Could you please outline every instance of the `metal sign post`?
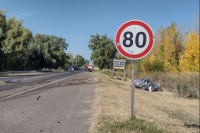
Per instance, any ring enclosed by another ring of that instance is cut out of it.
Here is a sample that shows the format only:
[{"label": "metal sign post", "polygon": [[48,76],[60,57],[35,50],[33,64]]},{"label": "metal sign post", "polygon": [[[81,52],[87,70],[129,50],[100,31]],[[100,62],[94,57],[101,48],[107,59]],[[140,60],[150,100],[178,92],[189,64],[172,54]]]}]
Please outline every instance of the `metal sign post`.
[{"label": "metal sign post", "polygon": [[[124,67],[124,71],[123,80],[125,81],[126,80],[125,75],[125,71],[126,67]],[[126,59],[125,62],[124,64],[126,64]]]},{"label": "metal sign post", "polygon": [[133,60],[131,61],[132,65],[132,71],[131,84],[131,119],[134,119],[134,72],[135,60]]},{"label": "metal sign post", "polygon": [[112,78],[113,78],[114,70],[114,64],[113,62],[112,74]]}]

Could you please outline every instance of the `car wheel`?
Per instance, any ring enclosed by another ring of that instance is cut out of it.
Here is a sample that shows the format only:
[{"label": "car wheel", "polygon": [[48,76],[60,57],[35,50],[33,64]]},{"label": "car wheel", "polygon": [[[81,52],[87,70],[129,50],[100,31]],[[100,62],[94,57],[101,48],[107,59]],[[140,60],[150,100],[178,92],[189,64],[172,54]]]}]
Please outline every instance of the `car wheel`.
[{"label": "car wheel", "polygon": [[145,86],[144,85],[140,87],[142,88],[140,89],[145,90]]}]

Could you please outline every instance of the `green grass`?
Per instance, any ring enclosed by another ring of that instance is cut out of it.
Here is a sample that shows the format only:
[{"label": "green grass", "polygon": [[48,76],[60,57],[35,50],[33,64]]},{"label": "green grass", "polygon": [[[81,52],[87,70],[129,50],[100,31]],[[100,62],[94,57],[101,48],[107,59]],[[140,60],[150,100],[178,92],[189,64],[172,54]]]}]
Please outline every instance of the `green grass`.
[{"label": "green grass", "polygon": [[178,112],[170,112],[168,113],[171,118],[177,119],[182,121],[182,123],[183,121],[185,125],[189,126],[192,125],[190,126],[194,125],[192,126],[196,125],[196,127],[199,127],[199,118],[187,113],[183,113],[185,114]]},{"label": "green grass", "polygon": [[136,119],[128,119],[128,120],[120,122],[115,122],[111,124],[107,123],[102,124],[105,126],[101,126],[99,129],[99,132],[102,133],[127,133],[131,132],[144,133],[169,133],[168,131],[160,129],[153,123],[147,122],[142,120]]}]

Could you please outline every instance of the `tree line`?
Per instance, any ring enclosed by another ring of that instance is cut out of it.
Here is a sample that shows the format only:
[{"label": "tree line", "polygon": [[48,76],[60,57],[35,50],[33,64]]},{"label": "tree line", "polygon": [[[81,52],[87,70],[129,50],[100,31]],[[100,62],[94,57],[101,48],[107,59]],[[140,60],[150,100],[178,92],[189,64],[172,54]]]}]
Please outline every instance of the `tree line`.
[{"label": "tree line", "polygon": [[[65,52],[69,46],[70,45],[64,41],[66,41],[64,38],[55,36],[53,35],[37,34],[33,36],[32,32],[27,28],[23,27],[22,22],[23,24],[22,20],[15,20],[15,18],[12,18],[6,19],[5,12],[6,11],[0,10],[0,71],[17,70],[36,70],[46,68],[52,69],[56,69],[60,67],[64,67],[68,65],[71,65],[73,61],[78,59],[71,59],[70,60],[70,56],[65,53]],[[77,57],[76,58],[80,59],[80,66],[84,64],[85,63],[81,60],[85,60],[81,55],[77,55]]]},{"label": "tree line", "polygon": [[88,62],[89,64],[88,60],[86,60],[83,56],[79,55],[76,55],[75,59],[73,55],[73,54],[69,52],[69,53],[66,54],[67,58],[67,61],[66,66],[74,66],[74,65],[78,67],[82,67],[83,66]]},{"label": "tree line", "polygon": [[[199,72],[199,40],[198,25],[196,25],[195,29],[189,31],[189,33],[184,32],[186,28],[182,26],[178,27],[176,23],[172,22],[171,25],[166,28],[160,27],[154,37],[155,37],[154,47],[150,53],[142,59],[136,60],[135,66],[136,72],[145,72],[143,73],[156,71],[169,72],[186,72],[184,71],[193,72]],[[91,36],[90,42],[88,46],[92,51],[91,58],[93,61],[94,65],[98,66],[101,69],[105,68],[112,69],[113,58],[120,59],[125,59],[123,56],[118,53],[115,47],[114,41],[107,37],[107,35],[101,35],[97,34]],[[131,61],[128,59],[126,59],[126,63],[127,68],[131,68]]]},{"label": "tree line", "polygon": [[187,33],[183,34],[184,29],[186,28],[182,26],[178,28],[176,23],[172,23],[171,25],[166,28],[166,29],[161,26],[158,30],[155,37],[156,38],[153,50],[152,51],[149,55],[143,58],[141,62],[137,67],[138,67],[144,72],[158,71],[171,72],[176,72],[174,73],[181,72],[199,72],[199,33],[194,31],[196,31],[196,29],[191,30]]}]

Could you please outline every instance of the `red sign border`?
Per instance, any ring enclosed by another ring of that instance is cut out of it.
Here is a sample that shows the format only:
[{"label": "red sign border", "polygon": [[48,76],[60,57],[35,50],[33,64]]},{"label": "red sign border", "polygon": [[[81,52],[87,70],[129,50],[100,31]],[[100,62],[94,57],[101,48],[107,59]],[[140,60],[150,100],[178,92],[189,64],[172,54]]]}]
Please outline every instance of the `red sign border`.
[{"label": "red sign border", "polygon": [[[117,31],[115,38],[116,47],[120,53],[121,54],[125,57],[133,60],[135,59],[139,59],[142,58],[148,54],[151,50],[152,49],[154,40],[153,39],[153,32],[150,26],[144,22],[139,20],[130,20],[132,21],[128,21],[121,25]],[[122,32],[126,27],[130,26],[131,25],[139,25],[146,29],[147,33],[148,31],[149,39],[149,43],[147,48],[142,52],[138,54],[130,54],[124,51],[121,47],[121,45],[117,45],[118,41],[119,43],[120,36]]]}]

